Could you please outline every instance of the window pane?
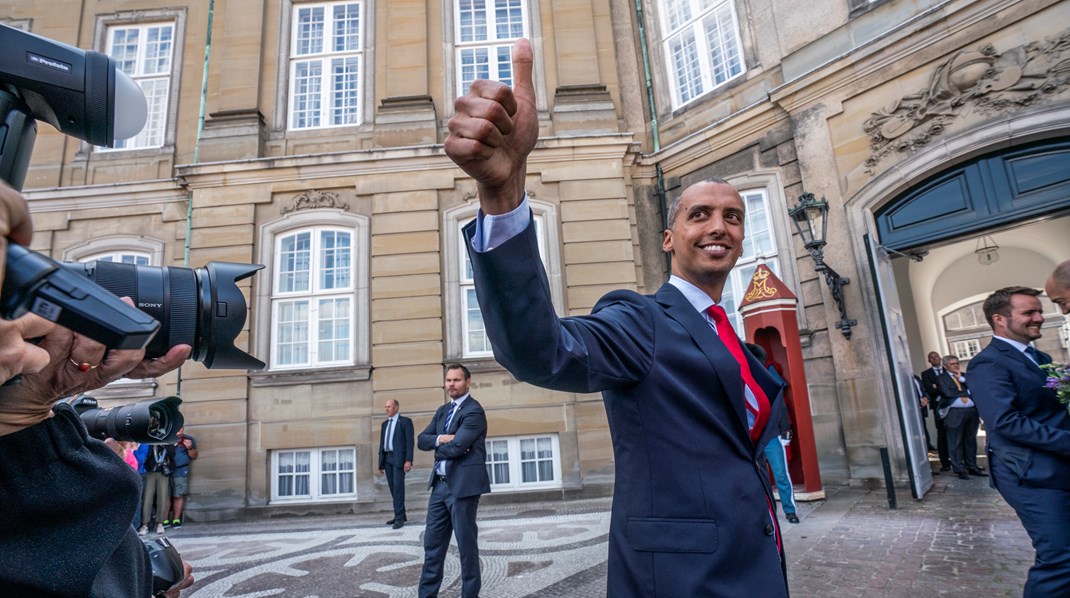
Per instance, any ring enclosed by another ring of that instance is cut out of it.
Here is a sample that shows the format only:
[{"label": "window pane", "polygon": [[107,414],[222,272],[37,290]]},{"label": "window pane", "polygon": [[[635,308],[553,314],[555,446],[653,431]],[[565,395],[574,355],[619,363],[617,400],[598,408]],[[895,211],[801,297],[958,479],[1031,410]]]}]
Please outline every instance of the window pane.
[{"label": "window pane", "polygon": [[293,128],[304,128],[320,126],[320,111],[322,106],[321,87],[322,63],[319,61],[295,62],[293,86]]},{"label": "window pane", "polygon": [[277,355],[277,364],[282,365],[292,365],[308,363],[308,330],[309,306],[307,301],[279,302],[276,312],[275,334]]},{"label": "window pane", "polygon": [[338,52],[360,50],[360,41],[359,37],[360,31],[360,4],[347,4],[334,7],[333,51]]},{"label": "window pane", "polygon": [[358,124],[359,65],[357,57],[347,57],[332,60],[331,103],[332,110],[331,124],[336,125]]},{"label": "window pane", "polygon": [[681,102],[685,103],[703,92],[701,72],[695,38],[689,30],[670,41],[670,52],[673,71],[680,97]]},{"label": "window pane", "polygon": [[294,54],[301,55],[317,53],[322,52],[322,45],[324,25],[324,7],[314,7],[310,8],[297,8],[296,35]]},{"label": "window pane", "polygon": [[495,5],[495,32],[497,40],[516,39],[524,36],[523,21],[523,14],[521,0],[496,0]]},{"label": "window pane", "polygon": [[552,459],[538,462],[539,478],[540,481],[550,481],[554,480],[553,462]]},{"label": "window pane", "polygon": [[521,469],[522,477],[520,482],[524,483],[538,482],[537,471],[535,462],[523,462]]},{"label": "window pane", "polygon": [[484,0],[460,0],[458,7],[458,18],[460,26],[460,42],[487,41],[487,18]]},{"label": "window pane", "polygon": [[278,262],[278,291],[283,293],[308,291],[311,256],[311,235],[307,232],[296,234],[281,238]]},{"label": "window pane", "polygon": [[462,89],[465,93],[475,79],[490,79],[490,74],[488,48],[461,49],[460,57]]},{"label": "window pane", "polygon": [[347,288],[351,286],[351,262],[352,256],[351,237],[349,233],[338,231],[323,231],[320,236],[321,242],[320,257],[321,261],[320,274],[320,288],[326,290],[330,289]]},{"label": "window pane", "polygon": [[486,352],[491,350],[489,340],[486,334],[484,323],[476,296],[476,292],[474,288],[464,289],[465,295],[465,313],[466,320],[468,348],[470,352]]},{"label": "window pane", "polygon": [[338,476],[338,492],[341,494],[352,494],[355,492],[354,485],[354,473],[340,473]]},{"label": "window pane", "polygon": [[112,31],[112,42],[110,54],[116,61],[117,68],[126,74],[132,76],[137,75],[137,54],[138,42],[140,31],[136,29],[113,28]]},{"label": "window pane", "polygon": [[172,43],[173,29],[171,25],[148,27],[147,34],[145,61],[142,69],[143,73],[148,75],[157,74],[169,74],[171,69]]}]

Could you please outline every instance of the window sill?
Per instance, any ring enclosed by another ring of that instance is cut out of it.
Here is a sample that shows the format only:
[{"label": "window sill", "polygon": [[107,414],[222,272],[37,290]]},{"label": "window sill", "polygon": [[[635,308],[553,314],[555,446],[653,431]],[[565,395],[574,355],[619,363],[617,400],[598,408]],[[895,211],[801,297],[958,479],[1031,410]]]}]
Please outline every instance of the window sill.
[{"label": "window sill", "polygon": [[364,381],[369,380],[371,376],[371,366],[365,365],[361,366],[348,366],[341,368],[329,368],[310,370],[253,372],[249,374],[250,386],[257,387],[288,386],[315,383],[326,383]]}]

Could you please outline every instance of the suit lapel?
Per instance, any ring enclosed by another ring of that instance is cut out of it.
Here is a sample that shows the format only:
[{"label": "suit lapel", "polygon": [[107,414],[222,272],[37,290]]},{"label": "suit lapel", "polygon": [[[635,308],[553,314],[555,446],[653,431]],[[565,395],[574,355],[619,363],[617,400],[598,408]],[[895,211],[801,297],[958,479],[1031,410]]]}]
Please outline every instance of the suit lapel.
[{"label": "suit lapel", "polygon": [[[1008,358],[1018,362],[1027,368],[1030,372],[1039,377],[1046,379],[1047,375],[1039,366],[1026,356],[1023,352],[1006,342],[994,337],[991,343]],[[1047,355],[1042,353],[1040,355]]]},{"label": "suit lapel", "polygon": [[700,315],[678,289],[669,284],[664,284],[654,297],[664,307],[666,314],[684,327],[710,363],[726,392],[740,424],[740,430],[749,438],[743,383],[739,365],[707,321]]}]

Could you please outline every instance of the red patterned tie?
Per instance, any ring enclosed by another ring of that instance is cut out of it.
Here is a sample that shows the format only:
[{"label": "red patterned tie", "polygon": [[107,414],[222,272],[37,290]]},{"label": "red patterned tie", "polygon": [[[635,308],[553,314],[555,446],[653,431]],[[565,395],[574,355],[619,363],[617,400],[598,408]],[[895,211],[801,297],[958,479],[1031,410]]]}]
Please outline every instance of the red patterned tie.
[{"label": "red patterned tie", "polygon": [[768,398],[753,376],[739,340],[723,308],[717,305],[713,305],[708,310],[715,323],[719,337],[729,351],[739,364],[741,373],[744,383],[751,391],[758,405],[753,405],[745,400],[746,409],[754,416],[754,424],[750,431],[751,440],[756,443],[770,415],[770,406]]}]

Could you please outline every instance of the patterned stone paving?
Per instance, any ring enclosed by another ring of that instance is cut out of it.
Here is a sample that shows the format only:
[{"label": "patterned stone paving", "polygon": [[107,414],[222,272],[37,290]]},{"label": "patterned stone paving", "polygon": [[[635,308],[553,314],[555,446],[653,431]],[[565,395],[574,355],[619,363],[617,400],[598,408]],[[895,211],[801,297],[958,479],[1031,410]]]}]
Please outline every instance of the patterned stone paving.
[{"label": "patterned stone paving", "polygon": [[[783,524],[792,596],[822,598],[866,596],[921,598],[932,596],[1019,596],[1034,551],[1013,512],[983,479],[960,480],[942,475],[924,501],[916,501],[899,488],[899,509],[889,510],[884,489],[828,488],[828,500],[800,504],[801,525]],[[410,510],[411,523],[401,530],[392,530],[380,521],[384,516],[312,517],[240,523],[191,524],[167,534],[194,568],[198,583],[183,595],[187,598],[250,598],[267,596],[403,598],[415,596],[422,560],[422,512]],[[533,504],[483,505],[480,511],[480,540],[484,598],[511,598],[524,596],[581,598],[605,595],[608,498]],[[461,592],[455,545],[447,561],[442,597],[454,598]]]}]

